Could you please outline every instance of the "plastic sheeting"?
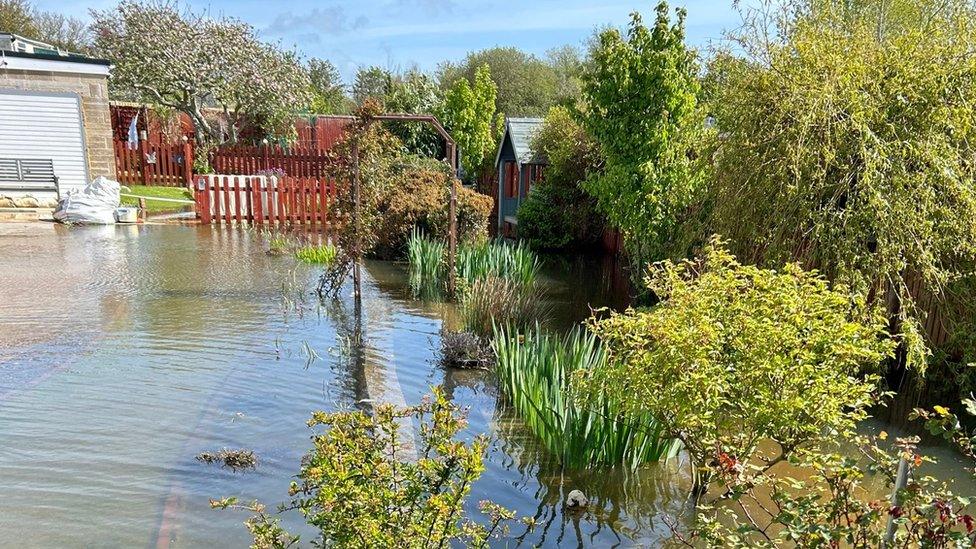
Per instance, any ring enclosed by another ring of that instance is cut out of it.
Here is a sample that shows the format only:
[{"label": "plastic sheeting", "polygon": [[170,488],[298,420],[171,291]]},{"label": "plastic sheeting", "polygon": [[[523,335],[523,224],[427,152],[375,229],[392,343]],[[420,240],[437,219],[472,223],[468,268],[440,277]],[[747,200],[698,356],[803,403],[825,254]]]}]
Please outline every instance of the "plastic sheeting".
[{"label": "plastic sheeting", "polygon": [[99,177],[82,189],[69,191],[61,198],[53,215],[54,219],[62,223],[83,224],[114,224],[116,221],[114,213],[120,204],[120,183],[104,177]]}]

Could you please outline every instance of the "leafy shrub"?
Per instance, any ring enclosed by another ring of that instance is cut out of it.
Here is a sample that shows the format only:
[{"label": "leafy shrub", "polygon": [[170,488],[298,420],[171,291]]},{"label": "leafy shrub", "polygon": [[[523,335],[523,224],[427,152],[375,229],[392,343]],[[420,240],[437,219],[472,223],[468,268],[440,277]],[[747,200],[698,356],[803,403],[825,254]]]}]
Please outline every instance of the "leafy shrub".
[{"label": "leafy shrub", "polygon": [[550,109],[540,130],[533,139],[533,148],[548,160],[544,181],[533,186],[528,196],[517,211],[520,238],[527,240],[534,249],[557,249],[569,247],[585,247],[595,245],[603,235],[604,217],[596,210],[596,200],[583,190],[583,183],[601,173],[604,160],[596,143],[574,119],[569,109],[561,106]]},{"label": "leafy shrub", "polygon": [[590,321],[591,328],[603,342],[609,358],[602,367],[580,372],[579,382],[585,396],[614,399],[626,413],[650,414],[661,422],[667,436],[680,438],[698,472],[714,471],[718,464],[733,462],[748,466],[760,440],[770,439],[779,445],[780,457],[762,464],[765,469],[801,450],[819,445],[827,434],[852,433],[857,422],[867,416],[866,408],[875,403],[878,375],[864,372],[891,355],[894,345],[886,333],[884,315],[851,298],[846,292],[832,290],[817,272],[806,272],[796,265],[786,265],[780,272],[740,265],[714,238],[698,262],[666,263],[657,264],[646,282],[662,301],[651,310],[633,310]]},{"label": "leafy shrub", "polygon": [[[423,163],[418,166],[410,166],[403,169],[386,188],[380,200],[379,208],[380,222],[377,228],[377,244],[374,254],[388,258],[397,257],[401,254],[413,229],[417,228],[429,235],[439,238],[447,239],[449,199],[449,183],[453,178],[439,165],[432,166],[428,163]],[[455,180],[457,188],[457,231],[459,243],[476,243],[487,239],[488,218],[492,208],[491,198],[463,187]]]},{"label": "leafy shrub", "polygon": [[675,439],[664,437],[661,426],[649,414],[633,417],[619,417],[618,410],[609,399],[600,399],[585,403],[574,400],[569,392],[573,373],[601,367],[605,360],[605,355],[593,334],[576,329],[562,338],[545,334],[537,326],[522,336],[504,328],[496,329],[492,345],[497,355],[496,370],[504,393],[529,428],[550,452],[557,456],[563,466],[578,468],[595,465],[625,465],[632,468],[675,456],[680,446]]},{"label": "leafy shrub", "polygon": [[[466,423],[458,408],[447,400],[441,390],[435,388],[433,398],[427,398],[418,406],[398,409],[388,404],[379,405],[372,415],[359,411],[334,413],[314,412],[308,423],[310,427],[325,427],[325,431],[312,436],[313,449],[304,457],[298,477],[289,490],[293,498],[281,511],[298,510],[305,518],[306,522],[319,530],[316,546],[344,548],[368,547],[421,549],[450,546],[459,543],[482,548],[514,514],[485,500],[480,507],[490,517],[485,527],[467,518],[464,508],[473,483],[483,472],[487,439],[479,436],[470,444],[461,443],[457,438]],[[256,503],[244,507],[258,513],[246,523],[255,538],[255,547],[286,547],[298,540],[280,526],[279,519],[266,514],[263,507]],[[420,425],[416,449],[413,437],[403,432],[403,423]],[[236,499],[211,502],[215,508],[236,507]]]},{"label": "leafy shrub", "polygon": [[[708,507],[700,515],[690,535],[675,534],[686,545],[717,547],[877,547],[972,548],[976,542],[976,520],[971,513],[976,497],[954,494],[948,484],[924,473],[922,468],[936,460],[921,454],[918,436],[895,439],[893,444],[888,441],[886,432],[874,436],[858,435],[849,441],[850,447],[858,449],[861,459],[833,453],[812,452],[801,454],[795,461],[802,471],[802,475],[760,475],[744,479],[740,469],[729,467],[722,476],[730,502],[719,511]],[[935,406],[933,411],[915,410],[911,417],[923,419],[930,434],[946,438],[961,451],[971,466],[976,464],[976,448],[973,437],[960,430],[958,418],[944,407]],[[893,499],[872,497],[878,483],[893,493]],[[976,412],[976,402],[966,400],[971,412]],[[896,480],[903,469],[902,485],[896,487]],[[753,512],[736,512],[750,508]]]},{"label": "leafy shrub", "polygon": [[573,240],[573,234],[570,228],[566,210],[561,205],[561,197],[555,185],[546,182],[542,182],[532,187],[527,197],[517,210],[519,237],[529,243],[533,249],[559,249],[567,247]]}]

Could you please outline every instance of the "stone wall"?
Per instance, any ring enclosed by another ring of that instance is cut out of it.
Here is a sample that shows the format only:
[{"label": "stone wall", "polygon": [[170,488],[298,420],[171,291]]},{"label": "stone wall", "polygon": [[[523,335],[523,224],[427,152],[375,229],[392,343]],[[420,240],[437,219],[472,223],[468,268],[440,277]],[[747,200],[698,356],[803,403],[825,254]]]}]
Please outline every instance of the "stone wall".
[{"label": "stone wall", "polygon": [[5,69],[0,74],[0,88],[47,92],[73,92],[80,96],[90,178],[104,176],[115,180],[116,172],[112,138],[107,79],[106,76]]}]

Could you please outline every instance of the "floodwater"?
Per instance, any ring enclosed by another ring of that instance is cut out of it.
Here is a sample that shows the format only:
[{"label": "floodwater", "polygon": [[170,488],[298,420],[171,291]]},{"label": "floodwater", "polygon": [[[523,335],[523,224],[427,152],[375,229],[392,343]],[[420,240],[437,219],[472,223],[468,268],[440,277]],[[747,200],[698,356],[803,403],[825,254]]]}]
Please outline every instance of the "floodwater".
[{"label": "floodwater", "polygon": [[[681,463],[648,467],[637,473],[618,471],[560,472],[500,401],[490,373],[445,370],[435,363],[442,318],[451,318],[449,308],[413,301],[408,294],[402,265],[367,263],[362,322],[357,322],[349,298],[321,307],[300,290],[316,273],[288,257],[269,257],[260,233],[234,228],[167,225],[79,227],[35,223],[0,225],[0,547],[248,547],[244,512],[210,510],[209,499],[236,495],[241,501],[259,500],[272,509],[287,498],[288,486],[310,444],[305,422],[313,410],[351,409],[379,401],[415,404],[435,385],[442,385],[451,399],[470,410],[467,437],[486,432],[492,439],[485,473],[472,490],[471,512],[481,499],[490,499],[538,522],[532,530],[517,522],[501,545],[622,547],[658,545],[671,535],[663,517],[687,512],[688,479]],[[590,307],[622,305],[624,282],[612,265],[570,260],[553,264],[547,271],[546,283],[557,328],[587,316]],[[255,471],[238,473],[197,462],[196,454],[223,448],[252,448],[260,460]],[[566,493],[579,488],[592,499],[591,511],[579,515],[563,508]],[[297,514],[285,514],[282,521],[288,530],[312,537]],[[351,355],[339,351],[355,333],[363,336],[364,350]]]}]

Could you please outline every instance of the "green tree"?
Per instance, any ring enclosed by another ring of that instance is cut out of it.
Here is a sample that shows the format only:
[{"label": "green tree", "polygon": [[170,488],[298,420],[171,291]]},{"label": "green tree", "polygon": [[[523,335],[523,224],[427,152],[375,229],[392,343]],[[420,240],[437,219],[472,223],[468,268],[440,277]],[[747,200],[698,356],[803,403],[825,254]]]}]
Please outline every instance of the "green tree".
[{"label": "green tree", "polygon": [[555,69],[545,61],[514,47],[496,47],[470,53],[459,64],[445,63],[439,68],[439,79],[444,89],[450,89],[460,80],[474,81],[478,69],[488,64],[490,73],[497,88],[497,94],[494,106],[496,111],[511,116],[542,116],[555,103],[560,79]]},{"label": "green tree", "polygon": [[0,26],[4,31],[30,38],[39,39],[39,29],[33,16],[33,9],[31,4],[26,0],[0,0]]},{"label": "green tree", "polygon": [[[417,69],[411,69],[401,73],[395,73],[375,66],[359,70],[353,88],[354,99],[360,103],[369,98],[379,101],[385,112],[417,114],[434,114],[440,111],[443,99],[436,83],[430,76]],[[429,125],[412,122],[385,122],[384,126],[402,141],[409,153],[425,156],[443,157],[443,140]]]},{"label": "green tree", "polygon": [[[886,336],[884,316],[841,291],[833,291],[821,276],[790,263],[778,271],[739,265],[716,238],[706,248],[700,260],[656,264],[646,283],[663,300],[650,310],[634,310],[591,321],[590,326],[603,342],[609,358],[601,368],[585,372],[578,381],[582,397],[609,398],[619,403],[626,414],[648,414],[657,419],[665,435],[681,440],[699,477],[699,494],[707,487],[707,480],[721,474],[724,468],[762,472],[799,451],[814,448],[840,434],[850,434],[874,402],[878,376],[869,372],[892,352],[893,344]],[[773,440],[779,447],[778,455],[756,454],[760,441]]]},{"label": "green tree", "polygon": [[[787,14],[750,18],[737,39],[746,57],[719,56],[710,68],[717,84],[713,106],[722,139],[715,158],[714,208],[708,229],[730,237],[734,251],[747,260],[773,264],[785,260],[800,260],[886,304],[896,329],[904,336],[906,364],[925,367],[927,350],[921,332],[928,312],[919,308],[909,287],[916,283],[938,303],[944,301],[950,284],[971,280],[976,258],[976,149],[976,17],[971,3],[963,0],[873,1],[810,0],[793,3]],[[968,294],[969,307],[961,307],[962,318],[973,318],[972,294]],[[756,25],[763,21],[779,21],[774,27]]]},{"label": "green tree", "polygon": [[[259,41],[254,28],[240,21],[228,18],[216,19],[206,15],[179,11],[175,5],[133,0],[125,0],[112,10],[92,12],[97,51],[114,62],[112,86],[114,94],[120,92],[138,100],[177,110],[190,116],[194,123],[197,143],[204,145],[226,141],[236,141],[245,124],[256,126],[271,134],[291,136],[295,111],[307,109],[310,100],[308,75],[299,62],[296,54]],[[227,130],[204,113],[204,107],[217,107],[222,111]]]},{"label": "green tree", "polygon": [[26,0],[0,0],[0,29],[27,38],[38,40],[68,51],[88,54],[92,53],[92,39],[89,27],[83,21],[54,12],[39,10]]},{"label": "green tree", "polygon": [[697,200],[703,186],[704,172],[702,159],[696,157],[696,147],[703,133],[704,115],[698,104],[699,83],[696,56],[684,43],[684,9],[677,10],[677,22],[671,23],[666,2],[657,5],[655,24],[650,28],[645,26],[639,13],[633,13],[626,38],[615,28],[600,33],[591,51],[591,59],[583,75],[581,124],[599,144],[606,163],[602,175],[587,181],[586,190],[597,199],[599,207],[611,224],[622,231],[628,253],[636,265],[665,256],[689,205]]},{"label": "green tree", "polygon": [[371,98],[381,100],[390,86],[390,82],[393,78],[391,72],[377,66],[371,66],[362,68],[357,71],[352,88],[352,97],[356,104],[362,106],[367,99]]},{"label": "green tree", "polygon": [[349,98],[345,95],[343,84],[338,69],[329,61],[316,58],[311,58],[308,62],[307,66],[312,96],[310,108],[313,114],[346,114],[350,112]]},{"label": "green tree", "polygon": [[461,164],[469,180],[473,179],[484,169],[489,156],[495,150],[495,143],[492,137],[492,125],[495,113],[495,101],[497,89],[491,78],[491,72],[487,64],[477,68],[472,83],[462,77],[446,93],[441,117],[443,122],[457,143],[461,158]]},{"label": "green tree", "polygon": [[[388,112],[420,114],[433,114],[439,111],[442,101],[440,91],[435,81],[428,75],[416,69],[412,69],[389,80],[381,98]],[[442,158],[444,154],[442,139],[429,125],[415,122],[387,122],[386,127],[403,142],[408,152],[423,156]]]}]

